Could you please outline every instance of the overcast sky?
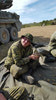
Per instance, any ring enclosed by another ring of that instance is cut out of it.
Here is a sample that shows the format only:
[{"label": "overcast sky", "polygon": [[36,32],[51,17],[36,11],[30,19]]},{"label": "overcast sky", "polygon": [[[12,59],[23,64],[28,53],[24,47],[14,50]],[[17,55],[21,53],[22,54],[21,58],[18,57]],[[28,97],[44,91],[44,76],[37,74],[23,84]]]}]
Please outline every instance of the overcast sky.
[{"label": "overcast sky", "polygon": [[20,20],[22,23],[23,24],[28,23],[39,22],[44,20],[48,20],[56,18],[56,0],[13,0],[13,6],[9,9],[6,11],[14,12],[18,14],[19,16],[20,14]]}]

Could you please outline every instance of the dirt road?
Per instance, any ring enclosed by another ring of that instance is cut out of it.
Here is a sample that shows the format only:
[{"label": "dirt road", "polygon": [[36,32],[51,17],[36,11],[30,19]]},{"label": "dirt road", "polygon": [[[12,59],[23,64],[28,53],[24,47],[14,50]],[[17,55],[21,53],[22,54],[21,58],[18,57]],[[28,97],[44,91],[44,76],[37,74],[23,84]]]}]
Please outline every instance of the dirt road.
[{"label": "dirt road", "polygon": [[30,33],[33,34],[34,38],[34,41],[41,42],[48,42],[50,37],[52,33],[54,33],[55,30],[56,32],[56,25],[52,25],[50,26],[38,26],[32,27],[22,28],[20,32],[18,33],[19,37],[24,34],[26,33]]}]

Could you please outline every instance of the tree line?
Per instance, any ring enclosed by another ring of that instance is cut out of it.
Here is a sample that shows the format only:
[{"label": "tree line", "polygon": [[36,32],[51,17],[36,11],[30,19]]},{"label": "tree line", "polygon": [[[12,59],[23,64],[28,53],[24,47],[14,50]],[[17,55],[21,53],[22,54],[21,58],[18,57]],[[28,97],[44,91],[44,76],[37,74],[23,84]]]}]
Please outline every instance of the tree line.
[{"label": "tree line", "polygon": [[37,22],[39,23],[35,22],[27,24],[22,24],[22,28],[30,27],[35,26],[43,26],[52,25],[56,25],[56,18],[52,19],[54,20],[44,20],[41,22]]}]

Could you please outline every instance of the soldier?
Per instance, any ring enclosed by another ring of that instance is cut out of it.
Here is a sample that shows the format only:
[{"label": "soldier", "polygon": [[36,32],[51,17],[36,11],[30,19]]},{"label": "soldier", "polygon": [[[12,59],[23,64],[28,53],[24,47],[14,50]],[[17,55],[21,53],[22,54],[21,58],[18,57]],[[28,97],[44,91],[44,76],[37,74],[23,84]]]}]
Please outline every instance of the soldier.
[{"label": "soldier", "polygon": [[45,56],[44,62],[46,63],[51,62],[52,62],[56,61],[56,32],[54,32],[51,37],[50,40],[49,44],[48,45],[47,50],[42,48],[40,50],[39,48],[37,49],[40,54],[44,56]]},{"label": "soldier", "polygon": [[[28,72],[30,73],[34,70],[35,70],[38,65],[40,65],[38,61],[39,57],[38,55],[34,54],[33,53],[33,49],[31,44],[33,41],[33,36],[29,33],[26,34],[21,36],[20,40],[12,44],[13,45],[9,48],[7,57],[5,61],[5,65],[4,63],[5,67],[7,67],[7,69],[9,69],[12,74],[14,78],[17,78],[21,75]],[[31,84],[31,83],[35,82],[33,80],[35,79],[31,76],[24,75],[26,76],[22,75],[25,76],[22,78],[26,78],[24,79],[28,81],[27,82]]]},{"label": "soldier", "polygon": [[51,54],[55,57],[56,57],[56,32],[54,32],[51,37],[50,40],[48,47],[49,50]]}]

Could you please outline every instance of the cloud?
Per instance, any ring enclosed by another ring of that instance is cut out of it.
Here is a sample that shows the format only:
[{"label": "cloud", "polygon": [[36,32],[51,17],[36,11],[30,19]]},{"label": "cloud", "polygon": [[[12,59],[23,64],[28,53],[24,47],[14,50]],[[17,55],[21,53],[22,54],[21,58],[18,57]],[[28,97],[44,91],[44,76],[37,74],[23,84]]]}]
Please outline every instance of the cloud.
[{"label": "cloud", "polygon": [[35,22],[33,18],[26,17],[21,19],[23,23],[23,24],[27,23],[31,22],[29,23]]},{"label": "cloud", "polygon": [[56,8],[56,7],[53,7],[49,9],[49,11],[53,11],[54,10],[55,12]]},{"label": "cloud", "polygon": [[56,8],[56,0],[52,1],[53,0],[45,0],[47,1],[43,0],[13,0],[13,6],[9,9],[7,9],[7,11],[12,12],[14,12],[18,14],[19,16],[20,14],[20,19],[22,23],[26,23],[39,22],[43,20],[48,20],[56,17],[56,12],[55,14]]},{"label": "cloud", "polygon": [[27,6],[38,1],[39,0],[13,0],[13,6],[9,9],[8,9],[5,11],[16,12],[18,14],[20,14],[24,12],[27,8]]}]

